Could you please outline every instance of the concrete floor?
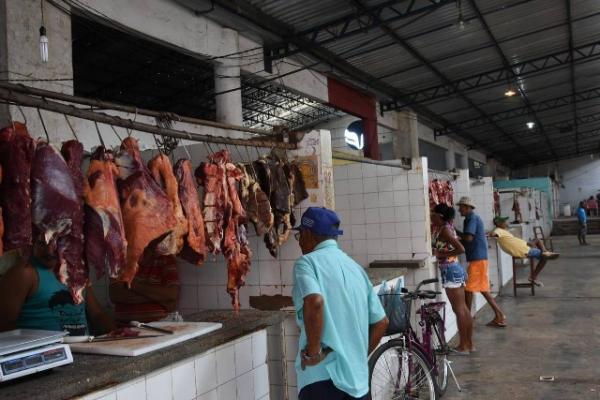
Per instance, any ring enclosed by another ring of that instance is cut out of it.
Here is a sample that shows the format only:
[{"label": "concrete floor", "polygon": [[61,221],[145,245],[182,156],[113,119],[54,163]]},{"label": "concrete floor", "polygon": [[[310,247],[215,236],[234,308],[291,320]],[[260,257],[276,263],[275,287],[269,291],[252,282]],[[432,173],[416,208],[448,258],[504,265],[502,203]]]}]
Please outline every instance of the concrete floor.
[{"label": "concrete floor", "polygon": [[[588,236],[588,241],[593,245],[586,247],[579,246],[576,237],[565,236],[554,239],[555,250],[562,254],[557,261],[549,261],[539,278],[545,286],[537,290],[534,298],[527,289],[520,289],[518,298],[513,298],[512,283],[503,289],[503,294],[496,299],[507,316],[507,328],[493,328],[484,326],[492,317],[491,309],[487,305],[476,315],[475,342],[478,351],[467,357],[452,357],[454,370],[464,390],[460,394],[451,381],[443,400],[468,399],[506,399],[549,400],[600,399],[600,236]],[[555,376],[555,382],[540,382],[540,375]]]}]

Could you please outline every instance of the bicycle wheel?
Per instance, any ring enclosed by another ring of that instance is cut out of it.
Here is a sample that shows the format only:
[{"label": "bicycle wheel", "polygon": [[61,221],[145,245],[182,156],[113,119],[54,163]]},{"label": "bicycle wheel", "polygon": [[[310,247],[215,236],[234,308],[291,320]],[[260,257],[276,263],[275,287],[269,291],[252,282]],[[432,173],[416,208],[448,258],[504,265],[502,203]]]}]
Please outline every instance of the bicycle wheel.
[{"label": "bicycle wheel", "polygon": [[436,400],[435,384],[426,359],[419,350],[415,349],[408,350],[402,340],[392,340],[379,347],[371,357],[369,361],[370,387],[370,399],[375,400]]},{"label": "bicycle wheel", "polygon": [[447,358],[449,351],[449,347],[446,341],[444,321],[439,313],[436,312],[431,316],[432,320],[431,320],[433,331],[431,339],[434,352],[436,370],[434,372],[436,387],[439,396],[441,397],[444,393],[447,387],[448,381],[448,367]]}]

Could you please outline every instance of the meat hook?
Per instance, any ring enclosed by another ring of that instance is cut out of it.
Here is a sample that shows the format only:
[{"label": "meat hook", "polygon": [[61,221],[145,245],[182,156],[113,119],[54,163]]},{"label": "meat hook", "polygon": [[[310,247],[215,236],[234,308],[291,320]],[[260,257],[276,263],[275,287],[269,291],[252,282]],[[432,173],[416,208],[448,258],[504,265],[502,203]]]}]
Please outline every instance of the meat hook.
[{"label": "meat hook", "polygon": [[70,122],[66,114],[63,114],[63,115],[65,118],[66,122],[72,133],[74,137],[78,142],[79,140],[75,132],[73,127]]},{"label": "meat hook", "polygon": [[42,125],[48,142],[48,144],[50,144],[50,140],[48,132],[40,110],[41,109],[37,108],[37,111]]}]

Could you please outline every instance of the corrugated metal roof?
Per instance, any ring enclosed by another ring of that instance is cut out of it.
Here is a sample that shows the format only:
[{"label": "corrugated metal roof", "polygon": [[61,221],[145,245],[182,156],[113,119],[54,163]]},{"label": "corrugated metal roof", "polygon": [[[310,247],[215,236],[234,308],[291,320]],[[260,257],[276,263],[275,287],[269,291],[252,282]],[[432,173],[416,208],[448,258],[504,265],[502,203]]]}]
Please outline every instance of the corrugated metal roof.
[{"label": "corrugated metal roof", "polygon": [[[316,36],[303,36],[365,73],[409,96],[422,106],[452,123],[485,117],[526,105],[520,97],[506,98],[503,94],[507,87],[514,84],[512,76],[500,75],[507,61],[511,65],[527,62],[525,70],[518,71],[518,82],[533,107],[547,100],[570,95],[573,89],[579,91],[600,86],[600,47],[592,54],[589,48],[577,54],[574,83],[571,79],[568,60],[569,32],[565,0],[463,0],[459,3],[441,0],[436,8],[431,0],[416,0],[414,8],[429,7],[427,11],[399,19],[398,12],[404,12],[411,2],[398,1],[394,8],[382,7],[379,17],[385,20],[393,19],[387,24],[396,37],[386,32],[358,9],[355,2],[347,0],[246,0],[270,16],[286,24],[295,32],[315,32]],[[600,0],[572,0],[572,25],[574,47],[600,42]],[[533,133],[523,129],[524,121],[534,115],[526,114],[497,122],[498,126],[524,144],[537,143],[544,160],[560,147],[545,148],[545,140],[538,131]],[[496,128],[488,124],[468,131],[473,136],[484,139],[491,149],[501,149],[506,139]],[[552,125],[559,118],[566,120],[575,118],[571,105],[558,105],[554,109],[535,112],[543,125]],[[584,100],[577,105],[577,113],[598,112],[599,99]],[[335,67],[332,73],[327,58],[318,68],[364,87],[368,84],[344,75]],[[445,81],[451,81],[460,90],[444,95],[424,90],[441,86]],[[360,0],[366,8],[387,4],[387,0]],[[558,145],[561,133],[550,127],[546,132]],[[493,36],[488,33],[471,2],[476,5]],[[398,40],[402,41],[418,52],[419,58],[412,55]],[[502,59],[496,45],[500,48],[507,60]],[[528,62],[539,58],[543,58],[534,65]],[[335,38],[346,29],[344,38]],[[483,114],[466,101],[465,97],[479,109]],[[361,31],[352,35],[346,32],[357,30]],[[565,138],[571,137],[572,133],[564,133]],[[330,28],[316,30],[328,24]],[[547,58],[556,53],[556,59]]]}]

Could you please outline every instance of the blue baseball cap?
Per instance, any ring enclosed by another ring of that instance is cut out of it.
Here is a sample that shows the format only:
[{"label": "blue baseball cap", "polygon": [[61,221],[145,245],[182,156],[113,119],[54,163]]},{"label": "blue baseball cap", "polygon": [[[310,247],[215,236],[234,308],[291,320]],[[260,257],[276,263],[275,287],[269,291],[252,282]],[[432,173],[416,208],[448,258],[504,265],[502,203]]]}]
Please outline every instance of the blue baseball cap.
[{"label": "blue baseball cap", "polygon": [[293,229],[298,230],[309,230],[315,234],[321,236],[338,236],[343,235],[343,231],[338,229],[341,222],[337,214],[333,211],[326,208],[315,207],[311,207],[306,210],[302,216],[300,225]]}]

